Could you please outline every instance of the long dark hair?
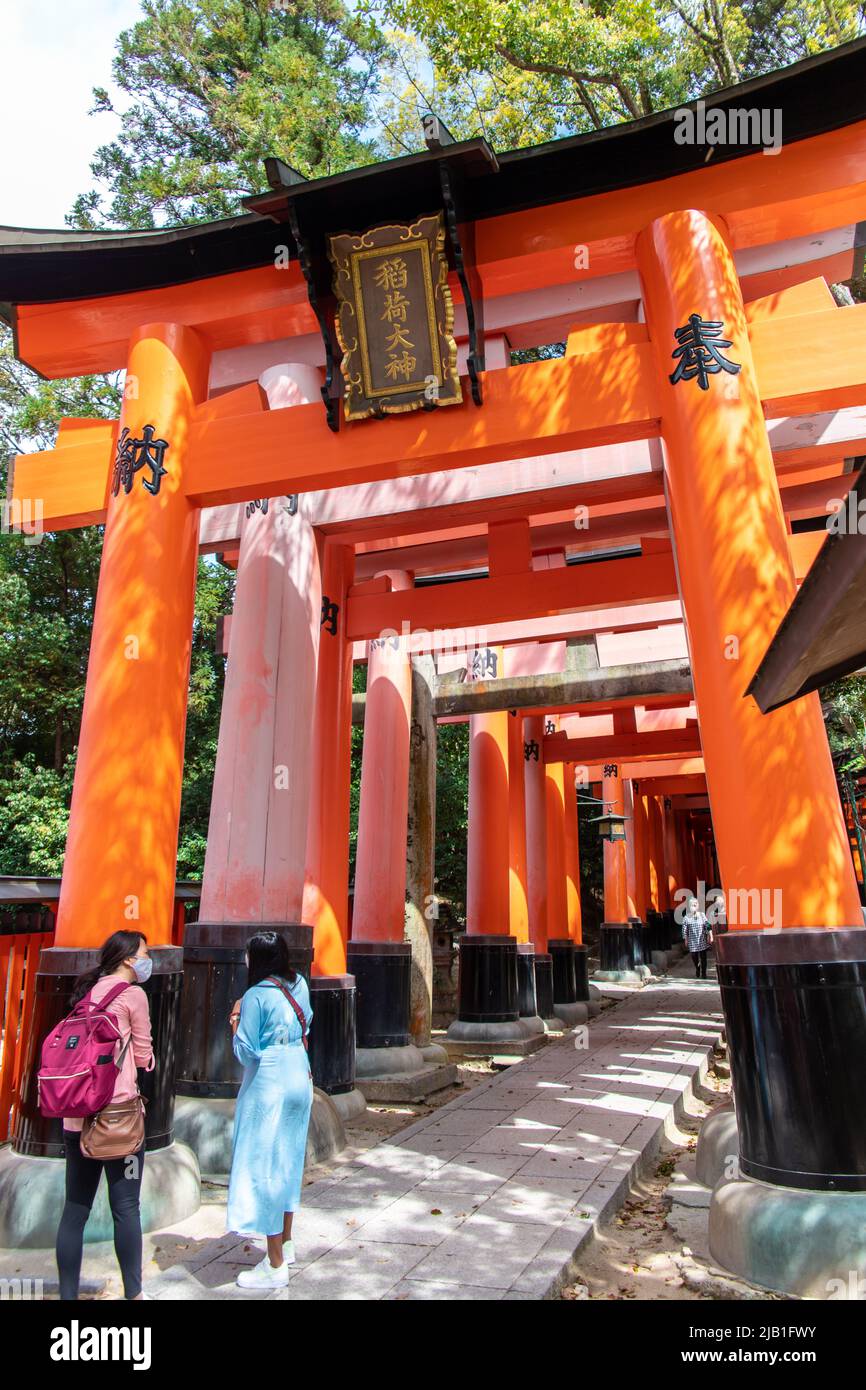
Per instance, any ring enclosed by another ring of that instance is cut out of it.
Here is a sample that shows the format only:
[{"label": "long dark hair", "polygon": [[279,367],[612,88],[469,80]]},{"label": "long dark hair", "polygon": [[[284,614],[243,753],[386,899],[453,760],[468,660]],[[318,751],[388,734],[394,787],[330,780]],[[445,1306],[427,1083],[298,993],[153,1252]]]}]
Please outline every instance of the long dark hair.
[{"label": "long dark hair", "polygon": [[124,961],[137,954],[142,942],[146,942],[146,936],[138,931],[119,930],[113,933],[102,945],[97,966],[79,975],[74,984],[71,1003],[73,1007],[83,998],[99,979],[116,971]]},{"label": "long dark hair", "polygon": [[259,931],[248,941],[247,948],[249,958],[248,981],[248,989],[253,987],[269,976],[276,976],[293,983],[298,972],[290,965],[288,946],[284,937],[279,933],[272,931]]}]

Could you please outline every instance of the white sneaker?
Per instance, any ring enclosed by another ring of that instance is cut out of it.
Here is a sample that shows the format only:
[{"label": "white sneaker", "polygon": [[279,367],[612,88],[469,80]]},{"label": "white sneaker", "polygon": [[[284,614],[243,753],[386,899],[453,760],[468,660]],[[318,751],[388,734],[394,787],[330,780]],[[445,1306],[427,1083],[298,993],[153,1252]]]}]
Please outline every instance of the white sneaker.
[{"label": "white sneaker", "polygon": [[283,1242],[283,1254],[286,1265],[294,1265],[296,1262],[296,1258],[293,1240],[290,1239]]},{"label": "white sneaker", "polygon": [[260,1263],[239,1273],[236,1280],[238,1287],[249,1289],[267,1289],[283,1287],[287,1285],[289,1280],[288,1267],[285,1261],[278,1267],[273,1267],[266,1255]]}]

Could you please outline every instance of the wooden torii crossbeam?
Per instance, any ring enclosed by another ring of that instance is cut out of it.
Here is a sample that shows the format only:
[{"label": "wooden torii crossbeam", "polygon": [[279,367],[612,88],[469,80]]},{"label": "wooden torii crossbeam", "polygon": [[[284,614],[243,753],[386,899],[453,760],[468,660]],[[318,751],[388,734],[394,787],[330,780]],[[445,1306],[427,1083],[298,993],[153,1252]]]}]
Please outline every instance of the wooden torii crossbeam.
[{"label": "wooden torii crossbeam", "polygon": [[[642,324],[603,324],[575,330],[569,338],[566,358],[484,373],[484,409],[469,415],[462,411],[433,412],[420,427],[413,415],[395,417],[383,431],[373,421],[356,424],[334,435],[327,429],[320,406],[314,404],[273,411],[264,409],[260,390],[254,384],[201,403],[192,415],[183,490],[190,503],[201,507],[396,477],[659,436],[661,408],[648,330]],[[763,409],[767,419],[860,405],[866,392],[866,305],[753,321],[749,333]],[[64,422],[55,449],[16,458],[11,498],[19,504],[40,497],[45,527],[52,529],[104,521],[117,429],[113,422]]]}]

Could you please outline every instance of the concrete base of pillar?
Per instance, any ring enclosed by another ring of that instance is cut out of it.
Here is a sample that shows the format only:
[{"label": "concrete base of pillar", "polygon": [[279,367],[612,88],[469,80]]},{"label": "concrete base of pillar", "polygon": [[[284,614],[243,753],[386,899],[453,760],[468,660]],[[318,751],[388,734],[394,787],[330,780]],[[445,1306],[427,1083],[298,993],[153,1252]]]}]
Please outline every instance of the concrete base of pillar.
[{"label": "concrete base of pillar", "polygon": [[554,1012],[568,1028],[587,1022],[589,1015],[589,1008],[587,1003],[583,1002],[573,1003],[554,1003]]},{"label": "concrete base of pillar", "polygon": [[[0,1247],[16,1249],[43,1249],[53,1247],[65,1199],[65,1164],[62,1159],[33,1157],[17,1154],[9,1147],[0,1151]],[[165,1148],[146,1154],[141,1195],[142,1230],[146,1232],[168,1227],[194,1214],[200,1206],[201,1176],[195,1153],[183,1143],[175,1142]],[[90,1243],[112,1240],[114,1231],[106,1184],[101,1181],[85,1231],[85,1242]]]},{"label": "concrete base of pillar", "polygon": [[547,1033],[561,1035],[567,1030],[567,1026],[563,1020],[556,1016],[543,1019]]},{"label": "concrete base of pillar", "polygon": [[666,974],[668,972],[671,962],[669,958],[669,953],[665,951],[653,951],[651,969],[660,975]]},{"label": "concrete base of pillar", "polygon": [[543,1024],[539,1032],[523,1026],[540,1024],[541,1020],[527,1019],[505,1022],[466,1022],[458,1019],[451,1024],[446,1034],[445,1045],[449,1057],[488,1057],[492,1055],[513,1056],[519,1057],[529,1055],[544,1045],[545,1035]]},{"label": "concrete base of pillar", "polygon": [[709,1247],[715,1262],[754,1284],[803,1298],[826,1300],[866,1299],[866,1193],[821,1191],[785,1188],[742,1177],[718,1185],[713,1192],[709,1213]]},{"label": "concrete base of pillar", "polygon": [[349,1123],[358,1118],[366,1112],[367,1102],[361,1091],[355,1087],[351,1091],[327,1096],[342,1121],[344,1125]]},{"label": "concrete base of pillar", "polygon": [[650,976],[650,972],[647,967],[641,966],[632,970],[596,971],[592,978],[601,983],[609,983],[642,987]]},{"label": "concrete base of pillar", "polygon": [[528,1038],[537,1037],[543,1037],[545,1034],[545,1026],[543,1020],[537,1015],[535,1016],[522,1016],[518,1021],[525,1034]]},{"label": "concrete base of pillar", "polygon": [[587,1005],[590,1018],[595,1017],[601,1012],[603,996],[598,988],[594,984],[590,983],[588,987],[589,991],[589,999]]},{"label": "concrete base of pillar", "polygon": [[393,1074],[404,1075],[422,1071],[426,1064],[421,1049],[410,1044],[403,1046],[356,1048],[356,1081],[360,1083],[364,1079],[388,1076]]},{"label": "concrete base of pillar", "polygon": [[714,1111],[703,1123],[699,1133],[695,1156],[695,1168],[698,1181],[712,1190],[720,1181],[729,1180],[738,1175],[739,1140],[737,1122],[733,1104],[729,1104]]},{"label": "concrete base of pillar", "polygon": [[[230,1172],[236,1100],[178,1097],[176,1104],[174,1132],[196,1154],[201,1172],[208,1174],[224,1174]],[[340,1112],[326,1092],[315,1088],[308,1132],[305,1162],[309,1165],[326,1161],[344,1149],[347,1141]]]},{"label": "concrete base of pillar", "polygon": [[455,1065],[426,1061],[423,1050],[411,1045],[403,1047],[373,1048],[361,1048],[356,1050],[356,1081],[368,1104],[374,1102],[397,1104],[418,1102],[433,1093],[455,1083],[458,1077]]},{"label": "concrete base of pillar", "polygon": [[420,1048],[424,1060],[429,1064],[448,1064],[448,1055],[444,1047],[438,1044],[432,1042],[425,1045]]}]

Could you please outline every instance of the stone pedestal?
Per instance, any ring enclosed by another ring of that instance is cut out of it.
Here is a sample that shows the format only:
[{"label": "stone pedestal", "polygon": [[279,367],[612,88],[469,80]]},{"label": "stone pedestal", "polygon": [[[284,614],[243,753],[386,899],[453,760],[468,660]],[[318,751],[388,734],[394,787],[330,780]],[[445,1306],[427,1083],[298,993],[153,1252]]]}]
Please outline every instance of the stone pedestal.
[{"label": "stone pedestal", "polygon": [[459,947],[458,1016],[446,1032],[445,1046],[450,1056],[527,1055],[543,1044],[544,1033],[529,1036],[520,1019],[518,981],[518,942],[510,935],[481,935],[467,934],[461,939]]},{"label": "stone pedestal", "polygon": [[413,1102],[456,1081],[456,1068],[427,1061],[422,1050],[412,1044],[410,1028],[412,951],[409,943],[350,941],[347,953],[349,968],[356,980],[357,998],[355,1071],[358,1087],[367,1101]]},{"label": "stone pedestal", "polygon": [[[176,1107],[176,1132],[196,1156],[202,1173],[209,1175],[224,1175],[230,1172],[231,1165],[236,1099],[208,1099],[196,1097],[180,1097]],[[345,1148],[346,1137],[342,1118],[330,1097],[316,1087],[314,1094],[306,1145],[306,1165],[327,1161]]]},{"label": "stone pedestal", "polygon": [[529,943],[519,943],[517,949],[518,979],[518,1004],[520,1025],[525,1031],[527,1037],[540,1037],[545,1035],[545,1026],[538,1007],[535,971],[535,948]]},{"label": "stone pedestal", "polygon": [[741,1173],[761,1181],[814,1190],[866,1192],[866,1101],[854,1061],[866,1050],[866,929],[788,929],[778,932],[737,930],[717,938],[718,972],[737,1109]]},{"label": "stone pedestal", "polygon": [[548,942],[548,948],[552,961],[554,1001],[554,1013],[569,1027],[586,1022],[589,1016],[587,1001],[578,998],[578,984],[575,943],[569,938],[551,938]]},{"label": "stone pedestal", "polygon": [[602,982],[642,985],[650,972],[643,963],[640,945],[632,922],[614,923],[602,923],[599,938],[600,966],[595,978]]},{"label": "stone pedestal", "polygon": [[[710,1250],[718,1263],[755,1283],[808,1298],[863,1298],[866,1293],[866,1105],[853,1059],[861,1056],[866,1042],[866,930],[859,928],[830,930],[789,928],[780,932],[736,931],[717,937],[718,968],[736,1103],[736,1118],[724,1111],[699,1147],[700,1172],[715,1181],[709,1216]],[[739,1161],[734,1169],[729,1150],[737,1137]]]},{"label": "stone pedestal", "polygon": [[552,959],[549,952],[541,953],[535,952],[536,995],[538,1014],[542,1019],[548,1032],[560,1033],[564,1031],[565,1025],[554,1013]]},{"label": "stone pedestal", "polygon": [[356,1052],[356,987],[354,975],[337,976],[315,976],[309,981],[313,1019],[310,1034],[310,1063],[315,1086],[325,1092],[344,1121],[355,1118],[366,1109],[364,1096],[355,1086]]}]

